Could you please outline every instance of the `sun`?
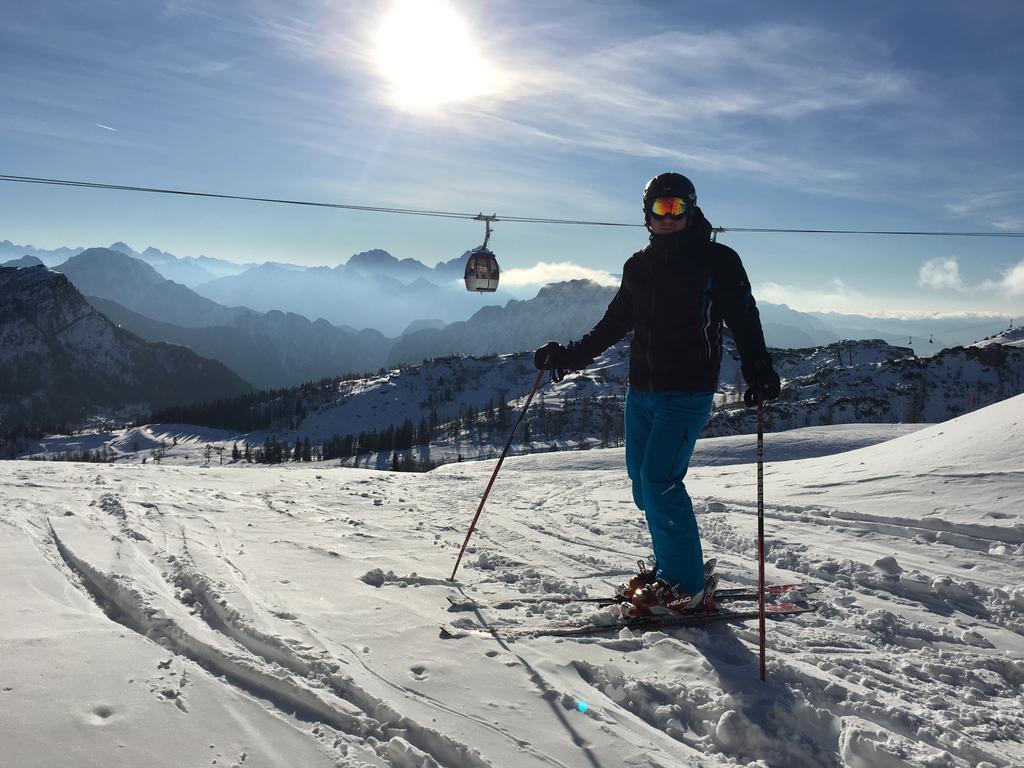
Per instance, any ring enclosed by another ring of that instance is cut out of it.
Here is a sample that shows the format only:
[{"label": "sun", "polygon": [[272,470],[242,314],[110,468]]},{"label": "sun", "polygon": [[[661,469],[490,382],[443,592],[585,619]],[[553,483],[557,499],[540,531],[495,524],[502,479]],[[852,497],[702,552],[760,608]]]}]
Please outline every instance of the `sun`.
[{"label": "sun", "polygon": [[399,108],[415,111],[429,110],[448,103],[468,100],[492,90],[493,72],[482,55],[465,20],[445,0],[402,0],[393,4],[378,30],[374,58],[380,74],[390,83],[390,97]]}]

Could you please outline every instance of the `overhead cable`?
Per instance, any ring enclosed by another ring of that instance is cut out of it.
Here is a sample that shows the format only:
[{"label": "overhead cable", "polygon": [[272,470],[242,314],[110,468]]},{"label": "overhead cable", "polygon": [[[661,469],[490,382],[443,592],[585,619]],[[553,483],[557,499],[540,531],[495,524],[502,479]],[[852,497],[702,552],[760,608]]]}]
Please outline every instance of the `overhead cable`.
[{"label": "overhead cable", "polygon": [[[432,210],[335,203],[184,190],[61,179],[0,174],[0,182],[21,183],[172,195],[256,202],[383,213],[469,220],[480,220],[482,214]],[[956,237],[1018,238],[1024,237],[1024,232],[924,231],[864,230],[792,228],[715,227],[715,232],[813,234],[871,235],[884,236],[933,236]],[[642,227],[644,224],[555,218],[512,216],[493,216],[491,220],[504,222],[615,227]]]}]

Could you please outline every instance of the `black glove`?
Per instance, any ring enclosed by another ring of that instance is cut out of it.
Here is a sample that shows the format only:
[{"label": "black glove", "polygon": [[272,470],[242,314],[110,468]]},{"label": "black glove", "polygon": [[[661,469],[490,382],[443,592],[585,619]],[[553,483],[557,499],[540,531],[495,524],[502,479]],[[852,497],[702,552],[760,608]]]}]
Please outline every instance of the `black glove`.
[{"label": "black glove", "polygon": [[757,405],[759,395],[766,401],[778,398],[780,394],[781,385],[779,377],[773,368],[770,358],[763,358],[756,361],[751,366],[744,366],[743,374],[748,386],[744,396],[744,402],[749,408]]},{"label": "black glove", "polygon": [[550,370],[552,381],[560,382],[568,371],[573,370],[568,361],[568,352],[566,348],[557,342],[551,341],[535,351],[534,364],[538,370]]}]

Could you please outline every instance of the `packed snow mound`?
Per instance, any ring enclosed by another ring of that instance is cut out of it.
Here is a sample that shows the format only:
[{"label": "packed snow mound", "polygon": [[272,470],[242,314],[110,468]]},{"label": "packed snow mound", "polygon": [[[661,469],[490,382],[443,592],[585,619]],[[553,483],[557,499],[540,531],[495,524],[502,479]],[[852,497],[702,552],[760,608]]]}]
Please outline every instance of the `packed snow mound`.
[{"label": "packed snow mound", "polygon": [[1021,470],[1021,447],[1024,443],[1024,395],[1018,395],[973,412],[876,445],[870,446],[845,454],[840,458],[829,457],[826,461],[847,463],[856,460],[868,470],[924,473],[941,469],[962,468],[984,466],[990,470]]},{"label": "packed snow mound", "polygon": [[[764,489],[767,517],[794,520],[800,525],[814,519],[833,525],[847,524],[910,539],[922,548],[911,550],[919,555],[936,543],[998,556],[1024,554],[1024,514],[1018,506],[1024,495],[1024,471],[1021,466],[1020,446],[1024,441],[1024,396],[1018,396],[957,418],[881,443],[834,455],[795,461],[776,461],[771,435],[766,435]],[[694,498],[714,498],[730,509],[752,509],[757,496],[755,467],[748,464],[712,467],[692,467],[686,478],[687,489]],[[880,561],[881,552],[865,560],[863,572],[895,578],[896,568],[926,571],[922,561]],[[946,596],[960,587],[953,583],[928,586],[926,591],[929,596]],[[858,553],[855,547],[834,556],[851,557]],[[913,577],[903,573],[906,583]]]}]

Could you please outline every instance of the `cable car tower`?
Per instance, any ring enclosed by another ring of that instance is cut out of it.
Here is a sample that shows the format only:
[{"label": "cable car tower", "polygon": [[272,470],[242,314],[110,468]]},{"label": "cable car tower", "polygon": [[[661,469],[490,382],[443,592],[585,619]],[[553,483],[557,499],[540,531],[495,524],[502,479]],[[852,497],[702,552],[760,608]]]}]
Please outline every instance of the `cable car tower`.
[{"label": "cable car tower", "polygon": [[484,244],[471,251],[466,266],[464,278],[467,291],[475,292],[495,292],[498,286],[500,270],[495,255],[488,248],[488,244],[491,233],[491,222],[498,220],[496,214],[486,215],[482,214],[475,216],[475,220],[484,221],[486,227]]}]

